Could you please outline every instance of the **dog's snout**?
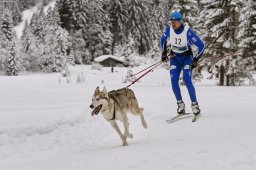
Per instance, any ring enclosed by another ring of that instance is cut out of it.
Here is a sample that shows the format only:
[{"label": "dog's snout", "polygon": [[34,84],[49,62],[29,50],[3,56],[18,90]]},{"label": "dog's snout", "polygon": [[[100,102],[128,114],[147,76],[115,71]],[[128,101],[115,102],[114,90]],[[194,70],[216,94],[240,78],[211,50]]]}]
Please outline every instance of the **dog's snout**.
[{"label": "dog's snout", "polygon": [[89,106],[92,110],[94,108],[92,104]]}]

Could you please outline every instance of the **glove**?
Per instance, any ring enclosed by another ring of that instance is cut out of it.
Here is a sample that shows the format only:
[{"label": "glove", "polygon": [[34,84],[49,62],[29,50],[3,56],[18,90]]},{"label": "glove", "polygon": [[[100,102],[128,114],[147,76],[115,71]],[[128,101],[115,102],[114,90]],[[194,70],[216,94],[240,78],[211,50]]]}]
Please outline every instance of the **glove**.
[{"label": "glove", "polygon": [[198,63],[198,58],[193,58],[192,62],[190,66],[191,66],[191,69],[193,69],[197,67]]},{"label": "glove", "polygon": [[168,61],[167,58],[168,60],[167,56],[163,56],[163,54],[161,60],[163,62],[167,62]]},{"label": "glove", "polygon": [[168,57],[167,56],[167,52],[163,51],[162,53],[161,60],[163,62],[167,62]]}]

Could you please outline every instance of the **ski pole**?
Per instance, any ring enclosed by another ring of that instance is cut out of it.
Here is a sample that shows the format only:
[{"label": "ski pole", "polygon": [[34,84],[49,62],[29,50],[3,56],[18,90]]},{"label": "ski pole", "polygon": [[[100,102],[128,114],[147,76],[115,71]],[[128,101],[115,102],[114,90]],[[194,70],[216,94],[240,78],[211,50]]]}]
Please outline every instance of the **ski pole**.
[{"label": "ski pole", "polygon": [[153,71],[153,69],[157,67],[163,63],[163,61],[161,61],[156,64],[155,65],[155,66],[147,71],[142,75],[138,78],[133,81],[132,83],[125,87],[127,87],[127,88],[134,84],[136,82],[147,74],[151,71]]},{"label": "ski pole", "polygon": [[134,75],[134,76],[152,67],[160,63],[161,62],[163,61],[160,61],[142,70],[135,74]]}]

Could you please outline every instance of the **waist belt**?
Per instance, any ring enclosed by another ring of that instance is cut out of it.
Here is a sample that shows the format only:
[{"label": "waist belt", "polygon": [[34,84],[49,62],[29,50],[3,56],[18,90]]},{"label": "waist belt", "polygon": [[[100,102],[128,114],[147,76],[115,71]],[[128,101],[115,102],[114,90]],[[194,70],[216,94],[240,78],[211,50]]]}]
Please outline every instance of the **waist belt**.
[{"label": "waist belt", "polygon": [[190,49],[182,53],[175,53],[176,56],[188,56],[193,55],[192,50]]}]

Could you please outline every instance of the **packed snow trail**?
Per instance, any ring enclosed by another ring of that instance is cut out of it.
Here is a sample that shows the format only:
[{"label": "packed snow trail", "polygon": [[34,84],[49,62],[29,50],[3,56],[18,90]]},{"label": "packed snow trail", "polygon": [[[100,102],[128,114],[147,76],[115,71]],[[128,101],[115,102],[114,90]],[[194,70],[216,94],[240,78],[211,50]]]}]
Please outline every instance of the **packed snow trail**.
[{"label": "packed snow trail", "polygon": [[[127,68],[115,68],[116,73],[111,73],[110,68],[105,68],[101,71],[91,70],[89,66],[72,68],[72,82],[68,85],[63,77],[59,85],[59,74],[32,74],[13,77],[1,76],[0,81],[0,169],[9,170],[52,170],[117,169],[131,170],[135,169],[164,170],[168,169],[183,170],[210,170],[214,169],[233,170],[251,170],[256,169],[256,148],[255,144],[256,134],[256,115],[254,107],[256,98],[256,87],[219,87],[207,80],[196,83],[196,87],[200,106],[202,110],[202,117],[193,124],[190,119],[181,120],[168,125],[165,120],[175,116],[176,102],[171,90],[168,71],[164,69],[158,69],[153,72],[131,87],[134,91],[140,105],[144,110],[145,118],[149,126],[146,131],[142,126],[139,118],[129,114],[130,130],[134,135],[134,139],[128,139],[129,146],[122,147],[119,137],[109,124],[100,115],[92,117],[90,113],[91,96],[97,86],[106,86],[107,90],[117,89],[126,86],[121,82],[127,73]],[[181,88],[187,110],[191,112],[190,103],[186,88],[182,86]],[[85,84],[76,84],[77,76],[82,70],[85,75]],[[143,68],[135,68],[134,72],[138,71]],[[123,126],[119,124],[122,130]]]}]

